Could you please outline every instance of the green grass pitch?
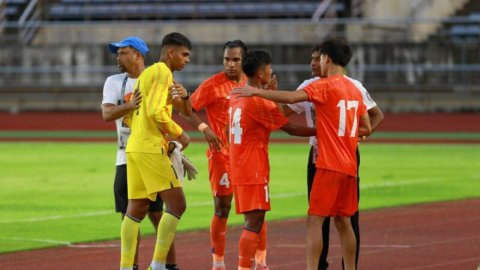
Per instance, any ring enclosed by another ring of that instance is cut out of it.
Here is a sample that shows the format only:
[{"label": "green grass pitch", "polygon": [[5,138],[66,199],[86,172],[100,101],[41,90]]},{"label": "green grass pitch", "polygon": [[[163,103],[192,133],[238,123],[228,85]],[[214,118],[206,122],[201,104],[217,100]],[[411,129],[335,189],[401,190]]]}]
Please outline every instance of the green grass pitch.
[{"label": "green grass pitch", "polygon": [[[0,143],[0,162],[1,166],[0,183],[0,253],[74,243],[120,238],[120,215],[114,212],[113,199],[113,180],[115,168],[115,143]],[[360,206],[362,210],[441,200],[452,200],[480,196],[480,173],[477,168],[480,163],[480,145],[450,144],[365,144],[360,147],[362,155],[361,164],[361,201]],[[272,211],[267,214],[267,221],[305,216],[307,207],[306,196],[306,163],[309,147],[304,144],[286,144],[270,143]],[[185,152],[198,167],[200,172],[196,180],[184,182],[188,208],[179,225],[179,230],[208,228],[213,211],[212,200],[207,175],[207,162],[204,152],[206,144],[192,143]],[[153,227],[145,220],[142,225],[142,234],[153,234]],[[242,217],[235,215],[233,208],[229,225],[242,223]]]}]

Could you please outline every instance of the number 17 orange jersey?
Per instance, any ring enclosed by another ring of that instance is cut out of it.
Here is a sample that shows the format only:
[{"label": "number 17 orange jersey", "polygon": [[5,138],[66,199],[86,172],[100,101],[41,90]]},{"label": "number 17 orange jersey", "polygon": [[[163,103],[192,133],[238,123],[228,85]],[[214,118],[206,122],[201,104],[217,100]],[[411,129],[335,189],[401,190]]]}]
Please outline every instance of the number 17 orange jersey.
[{"label": "number 17 orange jersey", "polygon": [[303,89],[307,94],[310,101],[315,105],[316,121],[316,128],[318,144],[318,156],[316,162],[316,167],[340,172],[352,176],[356,176],[357,172],[357,168],[356,151],[358,139],[358,130],[360,117],[367,111],[363,101],[363,97],[356,87],[349,79],[342,75],[335,75],[312,83]]}]

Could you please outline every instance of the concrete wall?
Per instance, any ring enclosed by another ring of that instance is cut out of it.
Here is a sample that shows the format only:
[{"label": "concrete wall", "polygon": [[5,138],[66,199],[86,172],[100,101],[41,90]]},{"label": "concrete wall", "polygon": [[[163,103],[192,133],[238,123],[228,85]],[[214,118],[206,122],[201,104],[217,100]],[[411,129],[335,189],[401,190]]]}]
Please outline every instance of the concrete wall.
[{"label": "concrete wall", "polygon": [[[451,17],[470,0],[403,0],[399,1],[383,0],[365,0],[363,8],[363,15],[365,19],[372,19],[377,21],[374,24],[348,25],[348,35],[351,40],[366,42],[378,42],[387,39],[391,41],[404,41],[423,42],[433,33],[441,27],[441,19]],[[410,18],[411,22],[406,21],[402,22],[394,19]],[[419,23],[412,23],[417,20]]]},{"label": "concrete wall", "polygon": [[248,43],[265,44],[277,43],[286,44],[294,44],[303,43],[312,44],[318,41],[318,37],[325,35],[325,27],[318,23],[313,23],[307,20],[282,20],[265,22],[250,21],[246,22],[230,21],[209,21],[200,23],[195,21],[187,22],[183,21],[132,23],[125,22],[119,23],[96,23],[92,26],[87,23],[75,24],[50,25],[41,29],[32,43],[36,45],[57,44],[104,44],[121,39],[129,35],[136,35],[141,37],[149,44],[160,44],[164,35],[171,32],[181,32],[190,38],[194,44],[216,44],[223,43],[228,40],[240,39]]}]

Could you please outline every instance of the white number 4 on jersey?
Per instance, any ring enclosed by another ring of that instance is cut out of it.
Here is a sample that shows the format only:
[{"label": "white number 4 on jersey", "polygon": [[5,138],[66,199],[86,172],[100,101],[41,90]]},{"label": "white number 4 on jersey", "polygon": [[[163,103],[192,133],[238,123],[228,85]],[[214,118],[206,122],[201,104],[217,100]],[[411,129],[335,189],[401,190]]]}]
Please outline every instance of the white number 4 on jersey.
[{"label": "white number 4 on jersey", "polygon": [[224,173],[221,179],[220,180],[219,184],[222,186],[226,186],[226,188],[229,188],[230,183],[228,177],[227,173]]}]

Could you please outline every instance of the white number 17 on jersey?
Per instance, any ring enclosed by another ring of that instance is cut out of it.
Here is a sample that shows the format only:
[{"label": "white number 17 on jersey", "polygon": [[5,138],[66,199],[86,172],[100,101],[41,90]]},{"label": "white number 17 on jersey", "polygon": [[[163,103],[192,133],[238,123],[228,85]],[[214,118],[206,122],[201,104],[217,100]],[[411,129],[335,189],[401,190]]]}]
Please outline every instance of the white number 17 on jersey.
[{"label": "white number 17 on jersey", "polygon": [[347,114],[347,110],[354,109],[355,109],[354,119],[353,124],[351,128],[350,137],[355,137],[356,132],[357,128],[357,112],[359,103],[360,102],[355,100],[351,101],[340,100],[337,105],[337,106],[340,110],[339,119],[339,123],[338,136],[342,137],[345,136],[346,122]]}]

